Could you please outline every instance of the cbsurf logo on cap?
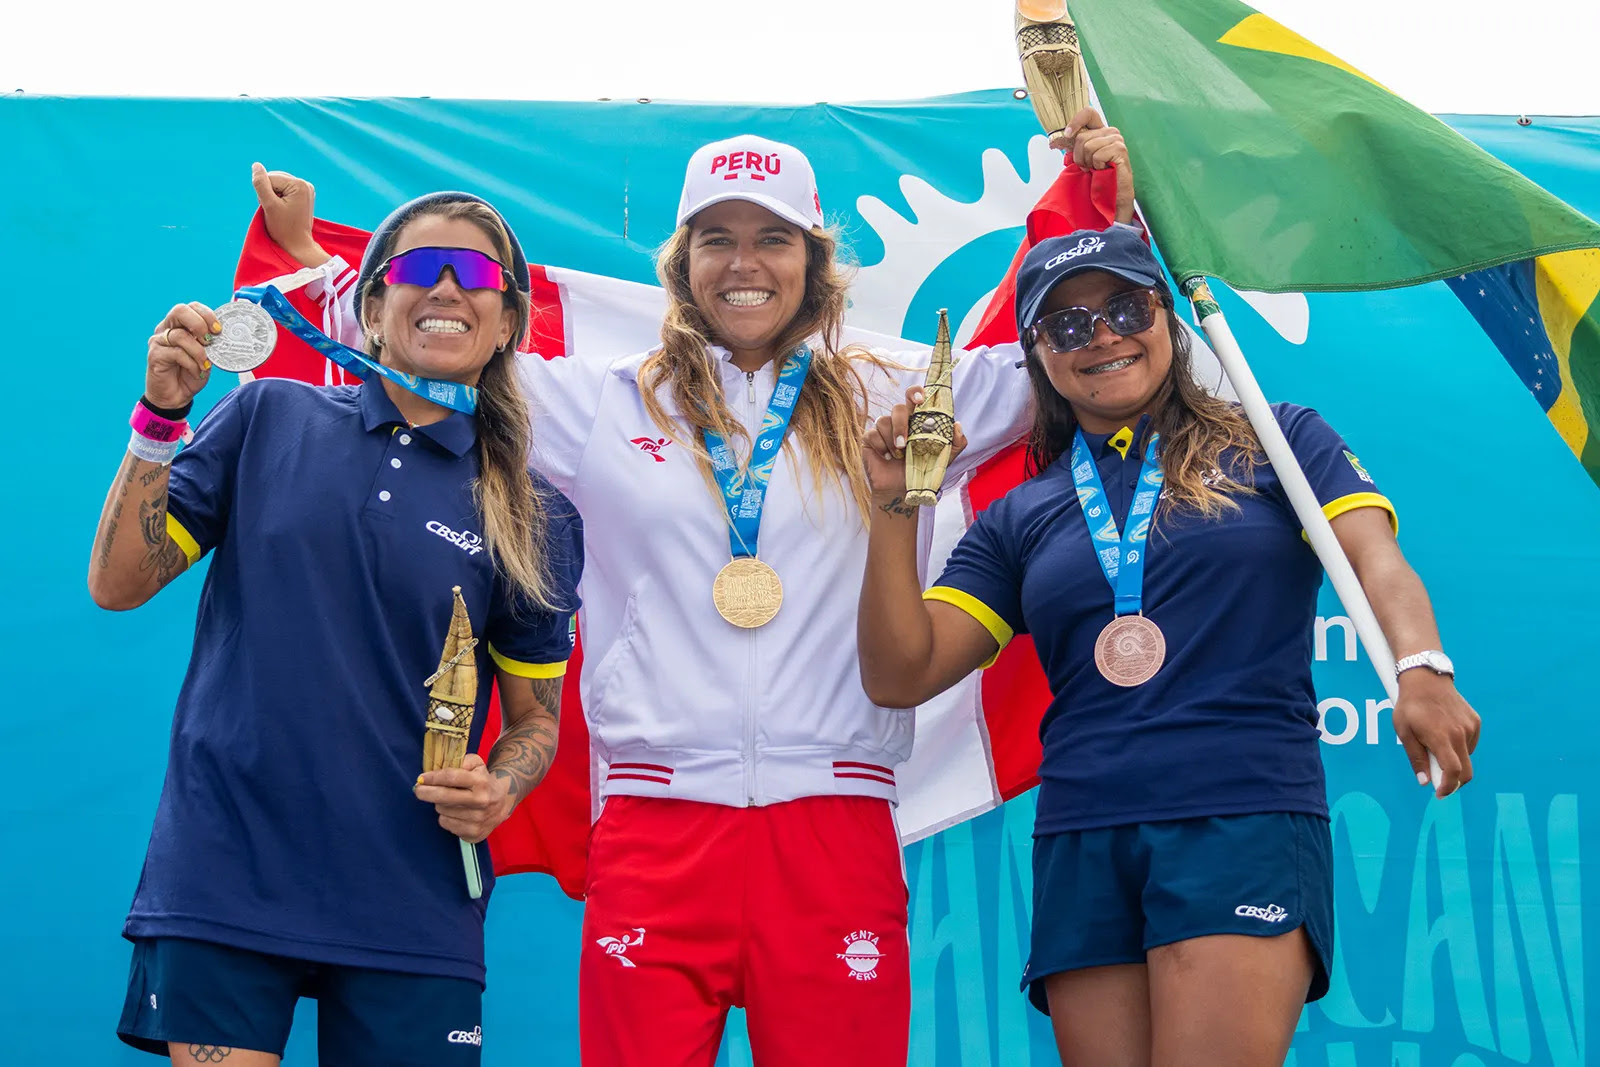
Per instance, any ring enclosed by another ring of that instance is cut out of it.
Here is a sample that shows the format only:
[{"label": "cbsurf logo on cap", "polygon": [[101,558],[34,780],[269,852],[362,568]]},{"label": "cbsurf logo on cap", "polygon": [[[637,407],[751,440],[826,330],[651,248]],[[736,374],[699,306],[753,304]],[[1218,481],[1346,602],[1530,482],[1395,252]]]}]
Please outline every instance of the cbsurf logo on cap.
[{"label": "cbsurf logo on cap", "polygon": [[1044,269],[1048,272],[1063,263],[1084,255],[1097,253],[1106,247],[1104,239],[1096,237],[1086,237],[1080,239],[1078,245],[1057,255],[1047,262]]}]

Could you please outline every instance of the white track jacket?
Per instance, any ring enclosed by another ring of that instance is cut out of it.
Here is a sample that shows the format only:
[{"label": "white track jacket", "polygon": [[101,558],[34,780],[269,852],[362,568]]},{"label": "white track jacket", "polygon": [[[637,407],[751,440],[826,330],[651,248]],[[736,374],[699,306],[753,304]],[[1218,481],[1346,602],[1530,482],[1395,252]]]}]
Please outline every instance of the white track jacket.
[{"label": "white track jacket", "polygon": [[[914,712],[877,707],[864,695],[857,660],[856,621],[868,532],[842,478],[818,496],[800,441],[791,433],[774,467],[759,528],[759,555],[783,580],[784,601],[775,619],[759,629],[740,629],[722,619],[712,603],[712,580],[731,557],[727,518],[689,451],[667,438],[646,412],[636,374],[648,353],[616,359],[522,357],[519,372],[533,412],[531,464],[574,502],[583,518],[586,562],[581,584],[582,704],[599,764],[593,794],[672,797],[735,806],[767,805],[813,795],[863,795],[896,800],[895,770],[913,750]],[[955,412],[970,443],[946,476],[949,485],[1023,435],[1032,421],[1031,393],[1019,346],[1011,345],[962,352],[952,376]],[[711,349],[730,410],[754,436],[760,427],[776,381],[772,365],[748,375],[733,365],[726,350]],[[887,372],[863,363],[876,419],[923,380],[929,350],[879,354],[912,370]],[[359,343],[348,287],[334,283],[307,288],[331,314],[345,343]],[[924,552],[930,542],[931,510],[922,523]],[[340,261],[325,272],[343,279],[348,270]]]}]

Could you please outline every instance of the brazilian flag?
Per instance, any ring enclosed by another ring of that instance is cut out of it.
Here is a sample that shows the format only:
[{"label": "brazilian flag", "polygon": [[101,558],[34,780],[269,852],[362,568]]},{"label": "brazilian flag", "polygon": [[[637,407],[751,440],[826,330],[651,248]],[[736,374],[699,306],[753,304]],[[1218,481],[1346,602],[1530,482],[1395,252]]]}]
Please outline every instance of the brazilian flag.
[{"label": "brazilian flag", "polygon": [[1432,117],[1291,30],[1235,0],[1069,0],[1091,81],[1109,122],[1121,129],[1139,164],[1140,202],[1167,263],[1177,280],[1212,275],[1239,289],[1266,291],[1360,291],[1446,280],[1484,327],[1597,484],[1600,475],[1600,363],[1600,226]]}]

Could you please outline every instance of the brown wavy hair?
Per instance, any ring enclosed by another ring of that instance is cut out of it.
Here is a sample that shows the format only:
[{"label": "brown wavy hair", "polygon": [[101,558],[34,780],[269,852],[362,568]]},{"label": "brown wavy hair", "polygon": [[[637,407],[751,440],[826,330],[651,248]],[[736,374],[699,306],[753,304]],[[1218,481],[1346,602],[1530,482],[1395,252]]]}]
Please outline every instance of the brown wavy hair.
[{"label": "brown wavy hair", "polygon": [[[515,325],[508,344],[496,350],[480,374],[476,415],[479,474],[473,483],[474,502],[483,520],[486,544],[499,571],[526,600],[543,609],[553,608],[549,569],[543,550],[549,521],[546,503],[534,486],[527,465],[531,444],[531,423],[528,404],[514,373],[517,345],[527,331],[531,311],[530,296],[511,284],[503,294],[505,307],[514,311]],[[511,236],[495,210],[479,201],[426,202],[397,222],[391,244],[411,221],[430,216],[471,221],[488,237],[501,264],[513,262]],[[384,283],[375,274],[362,293],[362,309],[375,307]],[[363,322],[366,349],[373,358],[381,360],[381,347]],[[386,247],[378,252],[380,260],[390,252]]]},{"label": "brown wavy hair", "polygon": [[[1240,509],[1232,496],[1253,491],[1253,471],[1261,459],[1259,440],[1239,406],[1205,391],[1194,379],[1190,338],[1173,308],[1163,299],[1163,320],[1171,341],[1172,359],[1167,376],[1150,404],[1151,429],[1161,434],[1161,461],[1164,483],[1159,512],[1186,511],[1210,520]],[[1068,401],[1055,389],[1035,349],[1042,340],[1027,349],[1026,363],[1036,402],[1035,420],[1027,443],[1027,475],[1037,475],[1072,450],[1078,422]]]},{"label": "brown wavy hair", "polygon": [[[813,361],[790,422],[792,433],[803,444],[820,502],[827,487],[838,485],[842,474],[851,498],[864,519],[870,512],[870,489],[866,479],[861,448],[862,429],[868,406],[867,388],[857,364],[864,361],[885,369],[892,365],[861,345],[840,346],[851,269],[840,262],[838,236],[819,226],[804,234],[807,257],[805,294],[799,308],[776,342],[778,372],[796,349],[812,342]],[[750,437],[727,407],[709,345],[718,342],[707,319],[695,303],[689,284],[690,224],[680,226],[657,253],[657,275],[669,298],[661,332],[662,347],[644,360],[639,373],[643,402],[652,420],[677,443],[693,452],[707,484],[720,497],[702,435],[708,429],[728,440]],[[666,385],[681,414],[676,420],[665,411],[657,392]]]}]

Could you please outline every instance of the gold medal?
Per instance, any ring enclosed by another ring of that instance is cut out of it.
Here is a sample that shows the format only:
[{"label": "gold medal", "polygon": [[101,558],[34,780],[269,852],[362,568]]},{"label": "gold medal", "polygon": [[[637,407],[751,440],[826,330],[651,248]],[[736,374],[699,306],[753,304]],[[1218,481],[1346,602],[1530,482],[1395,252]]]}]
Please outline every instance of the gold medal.
[{"label": "gold medal", "polygon": [[1101,674],[1113,684],[1123,687],[1136,687],[1151,679],[1160,669],[1164,662],[1166,648],[1164,636],[1157,625],[1143,615],[1130,615],[1117,616],[1102,630],[1095,644],[1095,663]]},{"label": "gold medal", "polygon": [[731,624],[749,630],[763,626],[775,616],[782,605],[783,593],[781,579],[771,567],[752,555],[734,559],[720,570],[714,581],[712,592],[713,600],[720,615]]}]

